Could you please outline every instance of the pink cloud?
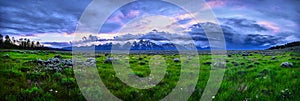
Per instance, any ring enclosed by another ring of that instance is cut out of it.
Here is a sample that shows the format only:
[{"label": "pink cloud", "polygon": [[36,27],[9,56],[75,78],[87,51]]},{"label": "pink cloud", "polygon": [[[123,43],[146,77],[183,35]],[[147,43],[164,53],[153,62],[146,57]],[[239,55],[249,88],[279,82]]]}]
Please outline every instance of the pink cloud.
[{"label": "pink cloud", "polygon": [[106,21],[110,22],[114,22],[123,23],[122,19],[125,18],[125,17],[122,12],[118,11],[119,12],[115,12],[117,13],[115,14]]},{"label": "pink cloud", "polygon": [[62,33],[62,36],[67,37],[71,37],[75,36],[75,33]]},{"label": "pink cloud", "polygon": [[276,33],[280,31],[280,28],[275,24],[270,22],[264,21],[260,21],[257,23],[267,28],[272,30],[272,31]]},{"label": "pink cloud", "polygon": [[[226,3],[225,1],[217,0],[212,0],[214,1],[210,1],[206,2],[208,6],[210,6],[212,8],[216,8],[224,6]],[[206,7],[204,8],[209,8],[207,7]]]},{"label": "pink cloud", "polygon": [[138,10],[131,10],[127,15],[128,18],[132,18],[136,17],[140,15],[140,11]]},{"label": "pink cloud", "polygon": [[123,12],[118,11],[111,17],[106,21],[110,22],[114,22],[122,24],[124,24],[123,20],[128,19],[132,19],[140,15],[140,11],[138,10],[130,10],[129,13],[125,14],[121,13]]},{"label": "pink cloud", "polygon": [[175,17],[176,20],[180,20],[189,19],[193,19],[191,18],[196,17],[194,16],[198,14],[196,13],[186,13],[184,14],[180,14],[176,16]]}]

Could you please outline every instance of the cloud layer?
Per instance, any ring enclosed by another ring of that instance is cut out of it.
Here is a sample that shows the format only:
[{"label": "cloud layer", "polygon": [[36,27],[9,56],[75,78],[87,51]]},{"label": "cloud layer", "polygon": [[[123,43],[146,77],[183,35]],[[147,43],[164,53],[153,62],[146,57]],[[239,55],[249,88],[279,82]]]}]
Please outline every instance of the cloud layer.
[{"label": "cloud layer", "polygon": [[88,5],[89,1],[78,1],[74,2],[61,0],[52,0],[48,2],[39,0],[38,1],[26,0],[18,0],[14,1],[8,0],[0,0],[0,11],[1,15],[0,18],[1,20],[0,25],[0,29],[1,33],[6,34],[24,35],[26,36],[31,34],[48,33],[73,33],[75,29],[77,22],[83,11],[86,6]]},{"label": "cloud layer", "polygon": [[[217,26],[216,24],[212,23],[198,23],[200,24],[195,24],[189,28],[191,30],[183,34],[181,33],[172,33],[161,31],[154,30],[150,32],[141,34],[129,34],[121,35],[117,36],[110,40],[103,40],[100,42],[105,43],[111,42],[118,43],[124,43],[130,41],[143,39],[144,40],[149,40],[155,42],[174,43],[182,45],[184,45],[192,43],[196,43],[197,46],[202,47],[209,47],[208,43],[210,42],[206,36],[207,36],[201,26],[205,26],[208,24],[211,26]],[[241,31],[241,30],[231,26],[227,24],[223,25],[221,25],[222,30],[223,30],[228,50],[229,49],[264,49],[274,45],[281,44],[282,44],[289,41],[284,38],[286,37],[278,36],[266,35],[255,33],[250,33]],[[268,31],[265,27],[261,26],[258,25],[251,21],[253,23],[245,23],[245,27],[253,28],[256,29],[256,32]],[[242,21],[240,20],[242,19],[237,19],[238,22]],[[235,26],[234,24],[242,24],[240,23],[235,23],[232,25]],[[230,21],[233,18],[229,18]],[[244,20],[247,21],[249,20]]]},{"label": "cloud layer", "polygon": [[[274,45],[300,40],[300,11],[299,0],[275,0],[264,0],[260,1],[254,0],[247,1],[235,0],[206,0],[208,7],[206,6],[200,10],[207,10],[212,8],[222,27],[228,47],[232,49],[262,49]],[[194,12],[187,12],[183,9],[175,5],[158,0],[139,0],[141,1],[133,2],[118,9],[110,16],[102,27],[98,35],[93,34],[92,42],[96,40],[99,42],[93,42],[94,44],[98,44],[106,42],[127,40],[146,39],[152,40],[158,42],[165,42],[166,38],[159,37],[151,30],[157,29],[160,35],[167,36],[178,41],[178,43],[183,42],[188,43],[186,35],[191,35],[196,44],[204,46],[208,45],[206,36],[200,25],[205,23],[205,20],[201,24],[193,19]],[[71,1],[73,0],[54,0],[48,1],[40,0],[36,1],[28,0],[0,0],[0,33],[18,37],[26,37],[31,39],[40,41],[52,47],[60,47],[71,46],[70,41],[72,41],[75,29],[81,14],[91,1],[87,0]],[[89,42],[89,34],[84,35],[88,38],[83,42]],[[109,39],[105,37],[112,37],[117,36],[117,37]]]}]

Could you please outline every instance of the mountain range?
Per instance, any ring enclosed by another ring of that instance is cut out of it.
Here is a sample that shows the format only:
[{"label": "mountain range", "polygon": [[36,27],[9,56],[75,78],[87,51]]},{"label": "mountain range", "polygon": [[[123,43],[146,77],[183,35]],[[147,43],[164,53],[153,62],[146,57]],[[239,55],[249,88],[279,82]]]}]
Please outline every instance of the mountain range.
[{"label": "mountain range", "polygon": [[[153,42],[149,41],[151,40],[145,40],[141,39],[138,41],[133,41],[132,43],[128,42],[122,45],[118,43],[114,44],[113,43],[109,43],[97,45],[92,45],[95,46],[95,50],[128,50],[179,50],[177,49],[184,50],[189,50],[194,49],[189,45],[193,45],[191,44],[181,45],[177,44],[167,43],[161,44],[157,44]],[[196,50],[210,50],[210,48],[208,47],[204,48],[197,46],[195,46],[193,47],[198,49]],[[66,48],[61,48],[64,50],[72,50],[72,47],[64,47]],[[92,47],[90,46],[80,46],[83,47]]]}]

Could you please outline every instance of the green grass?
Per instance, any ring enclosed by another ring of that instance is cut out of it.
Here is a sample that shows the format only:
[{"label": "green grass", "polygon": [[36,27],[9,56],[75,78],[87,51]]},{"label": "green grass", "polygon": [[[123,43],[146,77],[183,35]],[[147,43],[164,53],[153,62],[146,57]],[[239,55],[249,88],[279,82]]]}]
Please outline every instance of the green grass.
[{"label": "green grass", "polygon": [[[287,53],[277,55],[277,60],[271,60],[272,56],[268,56],[252,53],[254,55],[245,57],[238,54],[227,57],[226,69],[222,84],[217,94],[213,100],[219,101],[230,100],[272,100],[289,100],[300,101],[300,69],[299,54],[287,52]],[[0,58],[0,100],[85,100],[76,83],[76,80],[72,69],[68,69],[60,73],[53,72],[37,71],[39,67],[34,63],[28,61],[39,59],[47,60],[59,54],[64,58],[72,58],[71,53],[53,52],[46,52],[38,51],[37,54],[13,52],[0,52],[0,56],[7,54],[11,57],[9,58]],[[165,59],[167,66],[167,73],[161,82],[153,88],[147,89],[139,89],[128,86],[115,76],[116,74],[111,64],[104,62],[107,56],[103,54],[97,54],[97,68],[100,76],[107,88],[117,97],[124,100],[158,100],[163,98],[170,93],[177,84],[181,72],[192,72],[190,71],[181,71],[181,63],[172,62],[174,58],[179,58],[179,55],[162,55]],[[203,63],[211,61],[211,55],[199,55],[200,69],[199,78],[195,90],[189,100],[193,101],[200,99],[205,88],[211,71],[210,67],[211,66]],[[129,55],[130,68],[134,71],[135,74],[141,77],[149,76],[151,72],[148,65],[152,55]],[[294,64],[294,68],[284,68],[279,66],[283,62],[291,62]]]}]

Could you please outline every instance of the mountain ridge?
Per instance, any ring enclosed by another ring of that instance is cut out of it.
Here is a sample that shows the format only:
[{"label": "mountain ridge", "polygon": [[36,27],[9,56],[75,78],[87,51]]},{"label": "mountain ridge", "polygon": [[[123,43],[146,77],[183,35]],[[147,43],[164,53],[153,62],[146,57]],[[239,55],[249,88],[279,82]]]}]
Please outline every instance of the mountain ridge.
[{"label": "mountain ridge", "polygon": [[[95,46],[95,50],[128,50],[169,50],[174,51],[178,50],[178,48],[182,50],[190,50],[194,48],[196,48],[198,50],[210,50],[210,48],[209,47],[203,48],[195,45],[194,47],[188,46],[192,44],[190,44],[182,45],[169,43],[165,43],[160,45],[150,41],[151,40],[145,40],[141,39],[137,42],[135,41],[131,43],[130,42],[126,42],[126,43],[122,45],[118,43],[114,44],[113,43],[109,43],[97,45],[92,45]],[[72,47],[64,47],[63,50],[72,50]],[[83,48],[86,47],[92,47],[90,46],[79,46]]]}]

